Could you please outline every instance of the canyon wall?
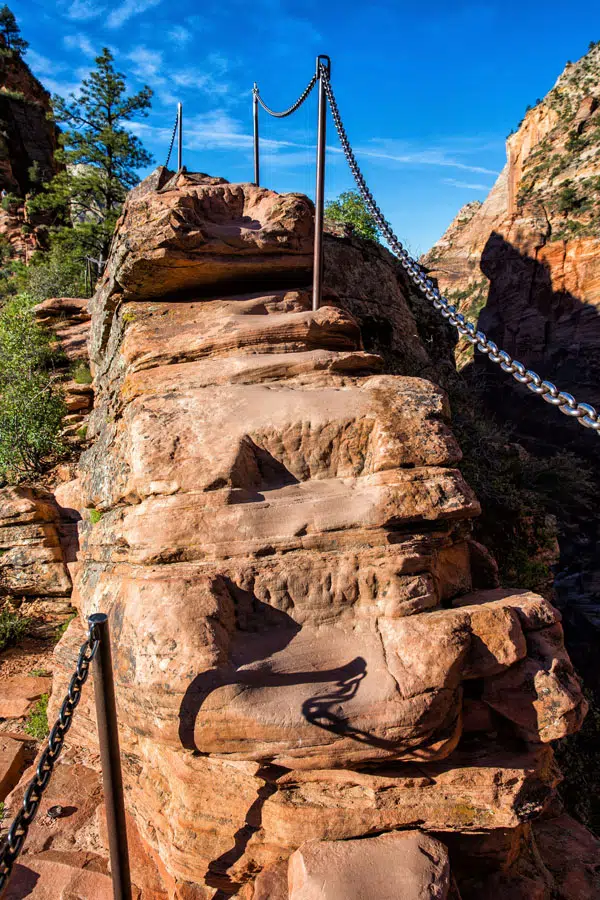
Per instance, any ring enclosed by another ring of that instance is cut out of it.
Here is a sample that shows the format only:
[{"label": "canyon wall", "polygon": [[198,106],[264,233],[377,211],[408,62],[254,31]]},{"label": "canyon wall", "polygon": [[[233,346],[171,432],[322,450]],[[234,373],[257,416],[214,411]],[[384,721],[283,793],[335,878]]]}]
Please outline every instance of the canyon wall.
[{"label": "canyon wall", "polygon": [[[437,279],[442,290],[503,349],[581,400],[600,407],[600,247],[598,202],[600,198],[600,46],[592,45],[587,55],[567,67],[547,96],[528,112],[516,132],[507,139],[507,164],[484,204],[472,203],[461,210],[449,229],[421,260]],[[597,436],[575,427],[491,366],[465,342],[459,344],[458,358],[460,365],[472,364],[486,376],[491,407],[516,426],[518,435],[570,448],[596,458]]]}]

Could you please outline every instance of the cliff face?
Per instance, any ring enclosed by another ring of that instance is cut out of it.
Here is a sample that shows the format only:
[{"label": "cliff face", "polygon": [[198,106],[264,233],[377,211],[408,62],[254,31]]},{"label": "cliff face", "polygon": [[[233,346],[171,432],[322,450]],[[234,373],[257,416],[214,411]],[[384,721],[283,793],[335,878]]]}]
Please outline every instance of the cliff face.
[{"label": "cliff face", "polygon": [[[556,897],[591,900],[600,885],[586,857],[598,851],[591,835],[549,872],[540,862],[540,847],[555,847],[569,824],[552,817],[558,775],[550,742],[579,729],[587,706],[563,644],[560,615],[547,601],[529,592],[498,589],[486,552],[469,537],[479,503],[455,467],[461,455],[449,425],[444,392],[418,375],[435,371],[407,301],[405,286],[384,250],[356,239],[327,238],[325,305],[314,313],[309,298],[313,213],[308,199],[198,175],[167,176],[161,169],[129,195],[106,271],[92,303],[91,344],[96,398],[88,432],[93,444],[81,459],[77,478],[55,492],[64,515],[79,520],[77,561],[70,564],[79,614],[57,647],[51,715],[58,709],[89,613],[102,610],[110,614],[134,880],[144,900],[355,898],[381,900],[391,884],[403,883],[406,898]],[[26,876],[50,874],[71,885],[93,875],[97,897],[108,890],[91,692],[86,691],[69,734],[71,750],[59,765],[42,805],[72,806],[77,785],[77,812],[54,831],[35,823],[21,864]],[[547,814],[539,839],[531,822]],[[8,801],[9,808],[22,796],[23,784]]]},{"label": "cliff face", "polygon": [[[527,113],[518,131],[507,140],[507,165],[483,205],[470,204],[461,211],[444,236],[423,259],[446,294],[502,348],[579,398],[596,406],[600,403],[600,107],[600,48],[597,44],[577,64],[569,64],[547,96]],[[521,434],[538,437],[593,453],[596,439],[533,400],[501,373],[490,377],[491,404],[516,423]],[[458,358],[463,365],[473,360],[473,350],[459,343]],[[475,359],[475,366],[486,369],[486,360]]]},{"label": "cliff face", "polygon": [[57,145],[57,127],[46,117],[50,110],[50,95],[31,72],[26,63],[20,56],[5,52],[0,55],[0,188],[24,197],[31,187],[31,171],[34,166],[40,181],[47,180],[55,173],[54,153]]}]

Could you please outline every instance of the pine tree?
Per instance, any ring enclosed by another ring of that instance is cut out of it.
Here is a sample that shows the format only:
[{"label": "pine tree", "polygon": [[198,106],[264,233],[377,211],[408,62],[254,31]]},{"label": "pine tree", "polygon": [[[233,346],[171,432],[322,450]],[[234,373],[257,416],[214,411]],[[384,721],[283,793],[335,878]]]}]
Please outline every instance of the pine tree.
[{"label": "pine tree", "polygon": [[57,161],[65,167],[28,206],[30,210],[55,210],[59,224],[86,222],[84,228],[95,235],[98,252],[105,252],[122,204],[129,189],[139,182],[137,168],[152,164],[152,158],[135,135],[123,126],[137,116],[146,117],[151,104],[152,90],[146,86],[134,96],[125,96],[125,76],[114,70],[112,53],[105,47],[95,61],[96,67],[82,83],[77,96],[72,94],[68,100],[55,96],[53,102],[55,121],[67,126],[60,136],[60,148],[57,153]]},{"label": "pine tree", "polygon": [[0,36],[3,40],[5,48],[12,51],[21,56],[25,54],[29,45],[21,36],[20,30],[13,13],[7,5],[3,5],[0,9]]}]

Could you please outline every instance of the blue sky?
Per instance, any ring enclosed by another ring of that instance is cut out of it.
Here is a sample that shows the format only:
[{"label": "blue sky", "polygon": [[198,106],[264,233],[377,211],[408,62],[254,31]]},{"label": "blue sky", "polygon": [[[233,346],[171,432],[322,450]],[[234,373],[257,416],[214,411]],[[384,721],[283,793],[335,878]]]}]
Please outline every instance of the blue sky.
[{"label": "blue sky", "polygon": [[[463,203],[485,197],[505,161],[505,137],[521,118],[526,106],[549,91],[568,59],[575,60],[585,53],[590,40],[600,40],[600,22],[597,1],[568,3],[547,0],[542,7],[530,0],[481,3],[432,0],[428,3],[351,0],[206,0],[202,3],[167,0],[11,0],[10,5],[31,48],[27,58],[32,69],[48,88],[64,95],[77,87],[103,45],[110,46],[132,92],[147,82],[155,91],[152,112],[138,132],[159,163],[164,161],[178,100],[184,104],[185,124],[184,161],[188,168],[239,181],[252,180],[251,87],[256,79],[267,103],[278,110],[291,104],[311,77],[318,52],[332,56],[332,79],[349,135],[379,205],[413,253],[424,252],[439,237]],[[264,141],[261,180],[268,188],[314,194],[315,92],[299,112],[286,120],[260,119]],[[329,118],[327,184],[328,199],[353,186]]]}]

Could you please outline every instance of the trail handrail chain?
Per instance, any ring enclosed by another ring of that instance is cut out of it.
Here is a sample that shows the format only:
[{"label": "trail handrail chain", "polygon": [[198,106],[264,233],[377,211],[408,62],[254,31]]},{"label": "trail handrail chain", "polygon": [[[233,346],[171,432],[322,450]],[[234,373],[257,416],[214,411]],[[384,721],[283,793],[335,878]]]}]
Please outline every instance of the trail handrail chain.
[{"label": "trail handrail chain", "polygon": [[175,119],[175,121],[171,137],[169,149],[164,167],[164,168],[168,168],[173,148],[179,122],[179,110]]},{"label": "trail handrail chain", "polygon": [[264,110],[273,117],[280,118],[284,118],[294,113],[304,102],[310,94],[317,81],[317,74],[315,73],[305,89],[294,104],[287,109],[281,112],[274,111],[265,104],[260,95],[258,87],[253,88],[253,93]]},{"label": "trail handrail chain", "polygon": [[326,66],[320,64],[320,70],[335,126],[346,158],[360,193],[387,242],[414,284],[443,316],[472,344],[517,381],[552,405],[557,406],[563,414],[573,417],[584,427],[600,432],[600,416],[596,409],[589,404],[576,401],[571,394],[560,390],[551,382],[543,379],[536,372],[526,368],[524,364],[513,358],[506,351],[502,350],[471,322],[467,320],[441,293],[419,264],[409,254],[395,234],[375,202],[357,162],[341,118]]},{"label": "trail handrail chain", "polygon": [[50,732],[47,744],[39,760],[34,777],[26,788],[21,807],[10,826],[7,837],[0,848],[0,894],[6,885],[25,841],[31,824],[38,810],[44,792],[48,785],[56,763],[63,748],[65,737],[71,726],[74,712],[80,702],[82,689],[89,676],[89,667],[97,652],[99,640],[96,636],[96,628],[92,625],[89,630],[87,639],[80,649],[75,671],[72,676],[56,722]]}]

